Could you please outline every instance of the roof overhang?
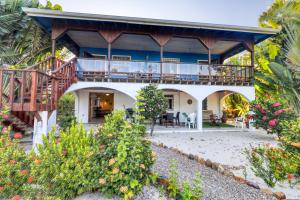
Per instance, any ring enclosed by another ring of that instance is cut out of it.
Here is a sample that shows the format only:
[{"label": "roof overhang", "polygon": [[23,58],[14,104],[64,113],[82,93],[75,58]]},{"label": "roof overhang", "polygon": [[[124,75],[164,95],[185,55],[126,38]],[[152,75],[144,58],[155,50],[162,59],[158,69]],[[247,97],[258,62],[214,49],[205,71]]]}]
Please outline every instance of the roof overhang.
[{"label": "roof overhang", "polygon": [[[52,30],[52,24],[54,20],[59,20],[59,21],[76,23],[84,25],[88,24],[111,23],[124,24],[133,26],[150,27],[157,27],[161,29],[174,29],[179,30],[186,29],[191,30],[197,32],[216,33],[220,33],[224,35],[239,36],[247,37],[251,36],[256,44],[278,33],[281,30],[274,29],[253,27],[241,26],[230,25],[216,24],[206,23],[192,22],[169,20],[158,19],[142,18],[133,17],[117,16],[109,15],[93,14],[81,13],[58,11],[46,9],[28,8],[23,8],[23,10],[27,15],[31,17],[45,30],[50,33]],[[237,50],[232,53],[237,53],[244,50],[244,46],[236,46]]]},{"label": "roof overhang", "polygon": [[132,17],[118,16],[109,15],[93,14],[82,13],[70,12],[58,11],[46,9],[28,8],[23,8],[23,11],[29,16],[33,17],[37,17],[63,19],[83,20],[92,21],[102,21],[124,23],[146,25],[163,26],[183,28],[202,29],[217,30],[232,31],[252,33],[265,34],[274,35],[280,31],[275,29],[252,27],[242,26],[229,25],[217,24],[205,23],[193,22],[170,20],[143,18]]}]

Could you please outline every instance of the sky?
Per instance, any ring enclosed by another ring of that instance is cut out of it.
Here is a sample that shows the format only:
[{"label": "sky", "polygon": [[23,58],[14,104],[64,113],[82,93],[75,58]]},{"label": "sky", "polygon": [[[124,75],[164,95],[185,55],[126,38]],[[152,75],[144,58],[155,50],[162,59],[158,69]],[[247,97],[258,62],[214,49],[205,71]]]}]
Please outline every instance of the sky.
[{"label": "sky", "polygon": [[[248,26],[258,26],[258,19],[261,13],[267,9],[272,4],[273,0],[75,0],[50,0],[54,4],[60,4],[63,8],[64,11],[100,14],[137,17],[175,20],[196,22],[235,25]],[[40,0],[43,4],[47,0]]]}]

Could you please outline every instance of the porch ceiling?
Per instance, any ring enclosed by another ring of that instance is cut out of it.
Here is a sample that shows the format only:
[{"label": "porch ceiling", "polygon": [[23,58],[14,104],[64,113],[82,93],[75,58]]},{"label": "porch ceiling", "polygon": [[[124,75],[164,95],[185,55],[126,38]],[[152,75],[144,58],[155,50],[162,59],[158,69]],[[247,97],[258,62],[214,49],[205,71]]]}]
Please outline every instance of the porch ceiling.
[{"label": "porch ceiling", "polygon": [[[157,43],[148,35],[129,34],[123,33],[112,45],[113,49],[138,50],[147,51],[159,51],[159,47]],[[207,54],[207,49],[201,44],[199,40],[192,38],[173,37],[165,46],[164,49],[165,52],[175,52],[188,53],[203,54]],[[105,40],[101,37],[99,33],[91,31],[86,31],[68,30],[67,34],[77,45],[81,47],[96,48],[107,48],[107,44]],[[221,54],[231,49],[241,43],[232,41],[217,41],[212,50],[212,54]]]}]

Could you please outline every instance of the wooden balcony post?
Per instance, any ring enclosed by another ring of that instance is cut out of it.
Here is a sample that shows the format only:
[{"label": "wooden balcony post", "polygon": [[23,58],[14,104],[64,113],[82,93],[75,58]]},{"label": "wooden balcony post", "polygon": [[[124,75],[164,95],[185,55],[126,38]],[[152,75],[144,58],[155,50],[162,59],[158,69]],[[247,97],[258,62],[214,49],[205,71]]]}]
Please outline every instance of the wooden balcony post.
[{"label": "wooden balcony post", "polygon": [[55,56],[56,50],[56,40],[54,39],[52,39],[52,70],[55,70],[56,66],[56,63],[55,60],[56,62],[55,58],[56,54]]},{"label": "wooden balcony post", "polygon": [[108,77],[110,80],[111,74],[111,43],[108,43]]},{"label": "wooden balcony post", "polygon": [[14,79],[15,71],[12,71],[11,74],[10,78],[9,93],[9,103],[12,107],[13,104],[14,98]]},{"label": "wooden balcony post", "polygon": [[21,83],[21,87],[20,102],[23,110],[24,102],[24,97],[26,82],[25,84],[26,78],[26,71],[22,71]]},{"label": "wooden balcony post", "polygon": [[253,81],[254,75],[255,71],[254,73],[255,61],[255,56],[254,47],[253,50],[251,52],[251,73],[250,77]]},{"label": "wooden balcony post", "polygon": [[208,61],[209,67],[208,65],[209,69],[209,82],[211,83],[212,80],[211,75],[211,50],[212,49],[208,48]]},{"label": "wooden balcony post", "polygon": [[30,104],[30,111],[36,111],[37,109],[37,95],[38,79],[38,75],[37,71],[33,71],[31,72],[32,78],[31,90],[30,93],[31,91]]},{"label": "wooden balcony post", "polygon": [[163,71],[163,46],[160,46],[160,78],[162,81]]}]

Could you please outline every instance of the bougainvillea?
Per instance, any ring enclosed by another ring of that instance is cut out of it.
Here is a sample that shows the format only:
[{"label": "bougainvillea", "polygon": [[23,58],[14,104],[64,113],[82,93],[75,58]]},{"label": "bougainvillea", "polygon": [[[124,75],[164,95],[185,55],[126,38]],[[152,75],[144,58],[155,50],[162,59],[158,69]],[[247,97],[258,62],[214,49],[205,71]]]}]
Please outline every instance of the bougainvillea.
[{"label": "bougainvillea", "polygon": [[296,117],[295,113],[284,104],[279,102],[269,100],[267,101],[262,100],[258,100],[251,103],[251,106],[255,114],[253,117],[254,117],[254,126],[257,128],[261,128],[265,129],[268,133],[274,134],[274,133],[278,135],[279,137],[281,136],[282,128],[282,121],[295,119]]},{"label": "bougainvillea", "polygon": [[33,183],[28,181],[29,177],[30,179],[29,161],[25,152],[19,145],[18,141],[21,139],[20,133],[18,133],[14,139],[10,139],[10,128],[5,126],[2,124],[3,120],[6,120],[9,112],[10,111],[6,109],[2,109],[0,112],[0,123],[1,121],[0,128],[0,197],[7,198],[17,199],[24,195],[26,192],[29,184]]}]

